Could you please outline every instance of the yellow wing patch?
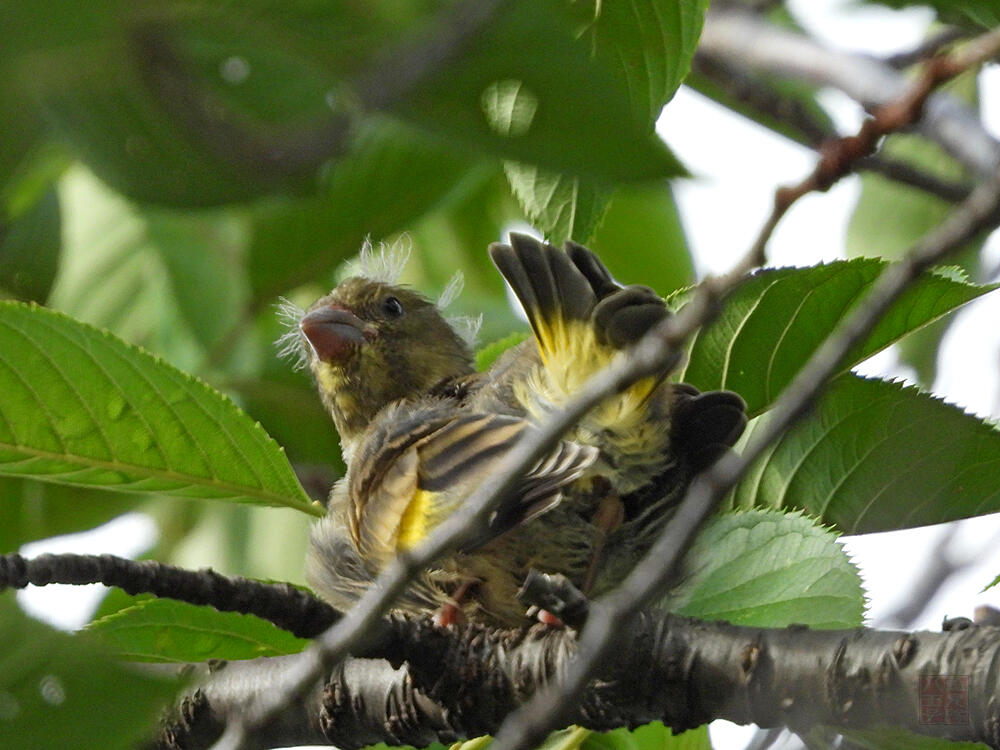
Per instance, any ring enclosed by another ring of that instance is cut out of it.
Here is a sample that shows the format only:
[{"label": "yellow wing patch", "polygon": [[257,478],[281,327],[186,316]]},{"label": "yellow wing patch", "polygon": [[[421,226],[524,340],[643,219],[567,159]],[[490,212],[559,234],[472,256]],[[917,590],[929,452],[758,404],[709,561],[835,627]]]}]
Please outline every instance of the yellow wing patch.
[{"label": "yellow wing patch", "polygon": [[397,549],[403,551],[410,550],[426,538],[428,531],[428,517],[434,504],[432,493],[426,490],[418,489],[406,507],[399,521],[398,533],[396,541]]},{"label": "yellow wing patch", "polygon": [[[560,315],[546,319],[538,318],[535,331],[541,357],[550,387],[543,387],[541,391],[556,403],[563,403],[565,399],[578,391],[589,378],[609,364],[619,353],[619,349],[598,342],[591,321],[567,320]],[[614,413],[607,416],[610,423],[626,419],[631,412],[645,410],[645,401],[660,382],[657,378],[648,377],[640,380],[616,398],[610,399],[603,408]],[[548,393],[553,388],[557,393]]]}]

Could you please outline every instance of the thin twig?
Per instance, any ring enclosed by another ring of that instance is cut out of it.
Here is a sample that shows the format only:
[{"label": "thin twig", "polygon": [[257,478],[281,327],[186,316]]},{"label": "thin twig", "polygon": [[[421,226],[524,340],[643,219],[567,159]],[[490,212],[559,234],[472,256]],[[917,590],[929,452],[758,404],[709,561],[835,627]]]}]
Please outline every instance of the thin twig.
[{"label": "thin twig", "polygon": [[[783,128],[776,131],[818,151],[822,145],[837,138],[836,131],[809,109],[801,98],[788,95],[761,76],[748,74],[745,70],[704,53],[696,53],[687,83],[698,90],[704,89],[706,84],[717,88],[744,108],[753,111],[766,125],[769,120],[782,124]],[[909,163],[880,154],[873,154],[856,161],[854,169],[874,172],[894,181],[922,190],[953,203],[963,201],[972,190],[971,184],[948,180],[920,169]],[[712,94],[710,89],[704,93]]]},{"label": "thin twig", "polygon": [[964,182],[949,180],[919,169],[908,163],[879,153],[860,159],[855,165],[856,169],[875,173],[899,183],[913,187],[953,203],[958,203],[967,198],[972,190],[972,185]]},{"label": "thin twig", "polygon": [[717,87],[720,92],[744,108],[756,111],[758,115],[782,124],[781,133],[813,149],[837,134],[831,126],[807,106],[807,102],[800,96],[791,96],[773,85],[766,77],[749,71],[743,66],[697,50],[692,62],[691,72],[685,84],[710,96],[717,93],[711,90],[711,86]]},{"label": "thin twig", "polygon": [[[699,44],[699,52],[736,64],[841,90],[870,111],[900,99],[911,86],[909,79],[886,64],[873,58],[829,49],[806,36],[778,28],[751,14],[735,11],[709,12]],[[936,92],[927,99],[918,128],[925,136],[936,142],[978,176],[989,179],[1000,163],[1000,143],[987,132],[976,114],[958,98],[945,92]],[[958,51],[956,60],[969,68],[972,60],[989,59],[988,48],[995,40],[984,41],[982,49],[973,48],[967,52]]]},{"label": "thin twig", "polygon": [[943,29],[931,35],[911,50],[890,55],[883,59],[886,64],[896,69],[904,69],[916,64],[923,62],[937,54],[944,48],[970,35],[968,31],[956,26],[951,26]]},{"label": "thin twig", "polygon": [[328,628],[339,614],[329,605],[311,594],[286,583],[267,583],[239,577],[224,576],[210,569],[192,571],[152,560],[132,560],[111,555],[64,554],[44,554],[34,558],[25,558],[18,554],[0,555],[0,592],[7,588],[23,589],[29,585],[43,586],[56,583],[79,585],[97,583],[117,587],[129,595],[148,594],[196,605],[209,605],[220,611],[255,615],[299,637],[310,638]]},{"label": "thin twig", "polygon": [[[974,38],[965,46],[953,53],[932,58],[921,68],[919,77],[895,99],[875,107],[871,117],[864,122],[856,135],[829,140],[820,146],[820,158],[811,174],[796,185],[782,187],[776,190],[772,211],[751,250],[753,254],[763,254],[765,246],[779,221],[798,199],[814,191],[826,191],[840,179],[854,170],[860,161],[873,154],[884,136],[907,128],[921,121],[926,112],[926,106],[934,92],[941,84],[995,56],[1000,50],[1000,28]],[[995,175],[996,167],[989,177]]]}]

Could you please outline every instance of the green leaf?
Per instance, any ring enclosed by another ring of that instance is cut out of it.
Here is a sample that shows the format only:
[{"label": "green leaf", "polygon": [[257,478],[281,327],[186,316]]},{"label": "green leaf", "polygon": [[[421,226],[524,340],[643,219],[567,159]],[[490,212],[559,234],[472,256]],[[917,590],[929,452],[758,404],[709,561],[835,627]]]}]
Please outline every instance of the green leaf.
[{"label": "green leaf", "polygon": [[253,238],[250,246],[248,266],[255,299],[265,302],[292,287],[319,280],[324,286],[338,263],[358,253],[366,237],[377,240],[406,228],[449,196],[464,179],[490,167],[396,123],[381,121],[372,123],[358,135],[356,148],[332,167],[322,195],[311,199],[273,201],[253,209]]},{"label": "green leaf", "polygon": [[537,165],[550,171],[595,179],[642,180],[679,174],[683,168],[653,133],[648,112],[635,113],[618,67],[574,37],[575,24],[565,3],[555,0],[517,0],[504,6],[470,45],[465,45],[464,53],[419,81],[403,102],[391,105],[393,111],[459,143],[465,142],[515,161]]},{"label": "green leaf", "polygon": [[65,244],[62,273],[52,292],[50,304],[74,317],[102,328],[107,328],[127,340],[154,348],[155,330],[160,321],[158,300],[169,299],[170,294],[166,273],[154,249],[147,241],[145,222],[135,208],[96,179],[93,174],[77,166],[61,179],[60,192],[64,210]]},{"label": "green leaf", "polygon": [[700,533],[685,560],[688,577],[667,605],[672,611],[704,619],[724,619],[739,625],[763,627],[781,627],[794,623],[820,628],[847,628],[861,625],[864,612],[864,594],[859,573],[836,541],[836,534],[798,513],[777,512],[772,510],[749,510],[719,515]]},{"label": "green leaf", "polygon": [[985,591],[996,586],[1000,583],[1000,575],[997,575],[993,580],[982,589],[982,591]]},{"label": "green leaf", "polygon": [[197,380],[109,334],[44,308],[6,302],[0,305],[0,473],[90,487],[288,507],[321,516],[323,511],[309,502],[279,447],[229,400]]},{"label": "green leaf", "polygon": [[675,735],[660,722],[653,722],[630,731],[624,728],[605,732],[594,732],[587,737],[581,746],[581,750],[711,750],[707,726],[703,726]]},{"label": "green leaf", "polygon": [[[834,524],[845,533],[864,533],[914,527],[982,515],[1000,510],[1000,492],[995,481],[1000,460],[1000,433],[990,425],[919,390],[879,380],[869,380],[848,374],[835,379],[813,413],[793,427],[760,458],[735,488],[732,498],[737,507],[766,506],[787,509],[802,509],[826,524]],[[768,414],[751,422],[742,440],[749,441],[764,426]]]},{"label": "green leaf", "polygon": [[0,221],[0,291],[20,299],[43,302],[47,299],[57,271],[61,246],[61,223],[59,199],[55,190],[50,187],[31,208],[8,222]]},{"label": "green leaf", "polygon": [[[651,187],[624,187],[616,192],[610,202],[610,206],[589,245],[602,259],[612,272],[621,271],[621,278],[629,282],[640,282],[662,293],[667,293],[693,283],[695,277],[693,263],[670,185],[665,182]],[[641,278],[630,278],[625,274],[632,269],[641,269]]]},{"label": "green leaf", "polygon": [[881,727],[876,729],[864,730],[841,730],[845,738],[852,744],[864,750],[987,750],[987,745],[981,743],[953,741],[941,738],[931,737],[902,729],[887,727]]},{"label": "green leaf", "polygon": [[505,170],[513,192],[529,219],[550,241],[558,245],[568,238],[586,244],[606,211],[613,190],[588,179],[554,173],[531,165],[505,161]]},{"label": "green leaf", "polygon": [[241,323],[240,315],[249,297],[249,285],[243,262],[243,250],[247,243],[243,223],[236,216],[226,213],[192,215],[179,212],[153,210],[144,212],[148,241],[156,250],[168,275],[171,289],[181,316],[196,339],[204,348],[209,349]]},{"label": "green leaf", "polygon": [[[537,750],[712,750],[706,725],[675,735],[660,722],[653,722],[632,730],[622,728],[605,732],[597,732],[575,725],[549,734]],[[453,745],[450,750],[486,750],[492,742],[492,737],[484,736]]]},{"label": "green leaf", "polygon": [[490,343],[476,352],[476,369],[481,372],[487,370],[504,352],[526,340],[532,335],[528,332],[514,332],[503,338]]},{"label": "green leaf", "polygon": [[[653,134],[646,115],[634,116],[625,83],[617,71],[572,35],[575,29],[563,2],[528,0],[505,4],[470,44],[455,44],[448,54],[428,65],[419,49],[448,31],[441,28],[441,3],[318,4],[302,0],[281,5],[251,1],[236,15],[209,4],[166,3],[142,8],[119,0],[82,7],[66,2],[10,6],[4,15],[11,37],[1,74],[10,83],[12,101],[33,101],[62,136],[104,180],[130,198],[177,206],[217,205],[277,193],[313,194],[320,185],[323,164],[338,161],[351,146],[353,132],[370,117],[361,108],[382,109],[462,145],[563,172],[617,178],[644,179],[677,173],[677,162]],[[539,106],[524,133],[500,132],[488,115],[489,92],[512,81],[524,86]],[[684,66],[681,55],[671,52],[669,66]],[[691,33],[685,26],[683,53],[691,46]]]},{"label": "green leaf", "polygon": [[584,39],[590,43],[596,55],[606,58],[609,64],[616,68],[625,81],[633,112],[638,116],[645,116],[650,126],[657,119],[663,106],[669,101],[688,73],[701,31],[708,0],[628,0],[608,3],[595,0],[574,4],[583,21],[587,24]]},{"label": "green leaf", "polygon": [[[6,73],[22,98],[37,102],[48,120],[103,179],[131,198],[171,205],[213,205],[257,196],[276,190],[305,190],[315,187],[318,167],[329,154],[322,154],[323,136],[334,137],[338,115],[330,110],[325,97],[338,81],[321,62],[302,25],[330,23],[346,14],[331,5],[326,13],[278,13],[261,7],[238,14],[220,12],[208,5],[168,3],[154,9],[115,1],[80,6],[70,1],[10,6],[5,19],[15,42],[8,50]],[[318,144],[319,154],[310,153],[304,143]],[[331,33],[330,46],[339,47]]]},{"label": "green leaf", "polygon": [[165,599],[144,599],[129,607],[90,623],[87,630],[97,634],[119,657],[144,662],[198,662],[213,659],[237,660],[296,653],[308,646],[309,640],[298,638],[268,622],[253,616],[232,612],[220,612],[210,607],[193,605]]},{"label": "green leaf", "polygon": [[[624,83],[633,116],[651,129],[663,106],[672,96],[688,71],[704,18],[707,2],[678,2],[674,0],[632,0],[618,3],[575,3],[573,8],[585,29],[582,39],[590,45],[594,58],[615,72]],[[584,243],[589,241],[607,209],[613,189],[606,183],[582,176],[577,172],[558,172],[527,163],[507,161],[505,168],[512,189],[532,223],[550,240],[557,244],[568,238]],[[525,132],[537,112],[538,102],[522,83],[495,91],[491,100],[493,119],[505,134]],[[684,174],[678,162],[669,175]]]},{"label": "green leaf", "polygon": [[[769,406],[838,323],[863,301],[871,285],[888,264],[874,259],[855,259],[799,269],[791,268],[763,270],[747,280],[726,299],[720,317],[694,337],[686,370],[680,378],[703,390],[726,388],[736,391],[746,400],[751,415],[760,413]],[[974,299],[999,287],[995,284],[980,286],[958,282],[932,272],[923,275],[890,309],[863,343],[854,349],[844,361],[844,371],[899,339]]]},{"label": "green leaf", "polygon": [[148,347],[185,369],[193,369],[204,360],[204,351],[240,322],[240,305],[249,294],[242,256],[246,242],[244,222],[230,210],[208,211],[195,215],[133,204],[114,193],[87,171],[79,168],[68,171],[60,185],[65,212],[65,239],[63,268],[50,298],[51,305],[79,319],[109,330],[129,341]]},{"label": "green leaf", "polygon": [[128,750],[151,736],[159,712],[177,692],[180,684],[115,664],[94,639],[83,634],[66,635],[24,616],[9,596],[0,600],[0,638],[4,645],[0,660],[0,748],[45,748],[72,747],[76,750]]},{"label": "green leaf", "polygon": [[916,5],[932,7],[938,14],[940,20],[945,23],[987,30],[1000,25],[1000,10],[996,5],[995,0],[921,0],[917,2],[910,0],[867,0],[872,4],[879,4],[896,9],[911,7]]},{"label": "green leaf", "polygon": [[[0,59],[0,195],[7,215],[20,213],[17,209],[18,202],[16,195],[27,175],[31,173],[40,152],[47,150],[45,146],[50,138],[38,108],[24,97]],[[27,202],[34,204],[37,195]],[[5,20],[0,10],[0,21]]]}]

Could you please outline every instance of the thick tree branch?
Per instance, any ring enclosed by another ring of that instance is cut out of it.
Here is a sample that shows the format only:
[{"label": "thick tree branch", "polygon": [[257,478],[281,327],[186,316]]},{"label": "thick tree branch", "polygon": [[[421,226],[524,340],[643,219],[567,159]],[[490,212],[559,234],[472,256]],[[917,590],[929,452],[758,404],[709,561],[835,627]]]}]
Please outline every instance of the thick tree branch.
[{"label": "thick tree branch", "polygon": [[[928,735],[983,741],[1000,748],[999,685],[1000,629],[976,628],[942,634],[869,631],[811,631],[807,628],[765,629],[743,628],[642,611],[616,623],[616,657],[601,663],[577,702],[564,712],[565,720],[600,730],[662,720],[678,731],[718,718],[769,726],[830,724],[861,729],[883,719]],[[281,745],[327,743],[350,749],[380,741],[419,746],[496,732],[504,717],[545,686],[572,670],[581,646],[574,631],[536,626],[528,631],[506,631],[475,626],[441,629],[427,621],[395,617],[382,621],[368,651],[380,659],[348,659],[309,686],[302,698],[256,726],[243,745],[258,750]],[[263,696],[291,691],[305,655],[227,664],[209,671],[202,686],[185,697],[157,739],[158,748],[206,748]],[[7,584],[102,581],[134,590],[148,574],[152,583],[142,590],[172,591],[191,602],[205,580],[215,592],[251,584],[246,591],[296,610],[301,591],[174,569],[156,563],[117,561],[109,556],[46,555],[30,561],[13,555],[0,558]],[[937,689],[926,675],[969,677],[956,683],[969,707],[969,722],[921,725],[920,693]],[[244,596],[239,611],[255,612],[258,602]]]},{"label": "thick tree branch", "polygon": [[[677,733],[718,718],[764,726],[867,728],[888,724],[930,736],[981,742],[1000,748],[1000,628],[975,627],[943,633],[910,633],[870,630],[824,631],[798,627],[762,629],[705,622],[662,613],[643,612],[618,624],[615,658],[603,661],[579,701],[566,711],[566,721],[601,730],[662,720]],[[272,718],[245,746],[266,748],[261,739],[288,744],[323,741],[348,749],[377,741],[422,746],[495,732],[504,714],[572,667],[580,646],[573,631],[536,626],[527,632],[491,630],[476,626],[442,629],[425,622],[392,618],[397,648],[390,661],[348,660],[312,691],[292,723],[285,714]],[[185,703],[184,716],[165,731],[160,747],[203,748],[226,720],[241,714],[258,692],[280,689],[295,670],[296,657],[228,664]],[[962,710],[936,715],[927,706],[942,684]]]}]

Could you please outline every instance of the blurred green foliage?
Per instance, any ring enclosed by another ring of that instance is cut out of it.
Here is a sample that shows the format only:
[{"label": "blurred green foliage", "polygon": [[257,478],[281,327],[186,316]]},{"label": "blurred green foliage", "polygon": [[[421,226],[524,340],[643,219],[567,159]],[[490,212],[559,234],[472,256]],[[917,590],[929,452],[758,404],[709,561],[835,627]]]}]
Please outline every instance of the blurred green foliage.
[{"label": "blurred green foliage", "polygon": [[[514,0],[465,4],[446,0],[375,0],[363,3],[246,0],[243,4],[47,0],[0,7],[7,34],[0,66],[0,297],[40,304],[69,315],[0,302],[0,359],[6,392],[0,395],[0,552],[16,551],[25,542],[93,527],[129,510],[144,510],[158,522],[157,559],[301,583],[309,515],[344,470],[337,437],[305,374],[277,357],[273,343],[283,330],[274,308],[283,296],[304,307],[326,292],[364,242],[405,242],[412,250],[404,281],[434,297],[460,268],[467,282],[454,312],[484,315],[482,367],[524,334],[485,251],[487,244],[528,223],[557,244],[569,238],[591,245],[622,282],[648,284],[665,296],[692,284],[695,271],[669,181],[686,170],[654,132],[655,119],[689,72],[708,0]],[[953,425],[928,472],[980,471],[1000,447],[996,430],[922,394],[842,375],[822,409],[762,460],[733,496],[735,505],[807,510],[838,529],[873,530],[997,509],[986,479],[968,485],[961,506],[951,506],[929,476],[907,483],[905,433],[929,419]],[[760,415],[839,320],[858,303],[883,264],[867,260],[761,273],[742,286],[692,346],[685,376],[701,388],[736,387]],[[852,566],[827,531],[803,516],[756,509],[717,521],[704,539],[736,539],[729,558],[697,557],[702,576],[686,600],[692,612],[775,625],[806,621],[807,589],[832,570],[838,573],[814,625],[859,625],[864,601]],[[251,623],[185,606],[138,604],[117,591],[101,607],[118,652],[149,659],[234,658],[293,650],[301,645]],[[993,288],[928,275],[902,300],[845,368]],[[851,247],[897,248],[908,243],[948,210],[940,200],[919,196],[886,223],[882,205],[899,199],[870,179],[851,227]],[[761,78],[771,94],[809,116],[815,129],[750,110],[699,73],[692,83],[719,101],[801,143],[832,127],[811,86]],[[633,734],[566,735],[567,746],[709,747],[704,727],[676,738],[655,725]],[[129,731],[148,722],[149,706],[130,709],[116,672],[106,688],[90,686],[94,701],[121,711]],[[0,628],[51,640],[47,629],[0,609]],[[923,168],[926,152],[892,144],[894,156]],[[738,592],[749,584],[771,596],[755,609]],[[29,655],[31,673],[49,670],[47,653]],[[153,448],[172,451],[168,484]],[[853,451],[877,443],[878,465]],[[104,736],[95,733],[74,747],[103,747]],[[927,491],[913,519],[901,507]],[[862,424],[849,436],[836,429],[847,418]],[[904,427],[893,437],[879,432],[892,419]],[[238,503],[287,504],[301,513]],[[850,465],[855,485],[834,481]],[[43,728],[45,706],[27,719]],[[936,337],[921,345],[925,358],[936,349]],[[189,372],[232,400],[227,400],[184,374]],[[165,691],[150,682],[150,702]],[[882,503],[866,503],[878,488]]]},{"label": "blurred green foliage", "polygon": [[[47,304],[135,343],[225,392],[276,438],[315,496],[343,471],[336,435],[306,376],[276,358],[272,342],[282,331],[274,310],[280,296],[307,304],[330,288],[340,267],[369,238],[376,243],[405,236],[413,250],[405,281],[434,296],[459,268],[467,278],[457,313],[486,312],[482,340],[500,338],[519,326],[484,250],[538,208],[554,217],[535,225],[556,241],[569,236],[588,242],[599,227],[601,253],[613,267],[630,268],[635,228],[643,230],[642,263],[661,260],[663,292],[692,281],[692,266],[665,179],[681,169],[653,132],[654,117],[683,79],[700,32],[705,0],[640,2],[641,17],[585,3],[506,2],[477,20],[458,4],[436,0],[339,4],[250,2],[238,12],[208,3],[127,3],[115,0],[82,6],[54,1],[6,7],[1,13],[13,32],[0,64],[0,295]],[[66,488],[4,479],[5,550],[50,534],[87,528],[150,501],[116,494],[114,502],[84,498],[70,515]],[[234,521],[196,551],[172,538],[169,548],[238,574],[223,563],[241,560],[257,571],[250,523]],[[598,202],[577,194],[517,200],[525,187],[503,173],[503,164],[537,164],[556,180],[600,185]],[[512,81],[535,102],[530,120],[505,133],[497,118]],[[289,545],[271,575],[301,581],[303,539]],[[169,505],[157,504],[159,524],[171,529]],[[637,209],[633,185],[641,185],[646,204]],[[560,211],[586,219],[586,226],[559,218]]]},{"label": "blurred green foliage", "polygon": [[[498,339],[519,327],[485,247],[527,219],[557,243],[569,237],[586,242],[599,230],[601,252],[612,268],[631,269],[638,260],[671,270],[656,277],[663,293],[693,281],[692,266],[666,179],[684,171],[653,131],[655,117],[685,76],[701,29],[707,0],[642,0],[629,11],[595,3],[519,0],[474,6],[442,0],[378,0],[361,4],[249,1],[238,8],[208,2],[44,1],[0,8],[9,35],[0,63],[0,297],[41,303],[134,343],[228,395],[279,442],[306,490],[319,499],[343,470],[337,437],[305,374],[277,358],[273,342],[283,330],[274,309],[281,296],[305,305],[331,288],[341,266],[366,242],[408,242],[413,250],[405,281],[433,296],[462,268],[467,282],[455,312],[485,314],[483,341]],[[80,376],[101,406],[74,415],[81,405],[51,404],[82,430],[80,440],[54,426],[66,461],[31,470],[66,482],[74,465],[101,476],[100,462],[122,465],[133,494],[4,477],[0,481],[1,552],[15,551],[25,542],[92,527],[128,510],[144,510],[157,520],[156,558],[228,572],[301,582],[308,518],[305,514],[155,496],[156,456],[129,453],[132,438],[159,449],[173,442],[169,399],[158,416],[143,405],[143,385],[129,378],[100,382],[101,355],[146,363],[138,353],[109,343],[115,354],[90,355],[103,339],[88,329],[65,330],[61,350],[19,321],[26,308],[4,307],[0,319],[16,350],[27,334],[36,354],[16,353],[18,376],[48,383],[33,399],[2,406],[18,427],[7,442],[44,449],[44,417],[27,437],[25,427]],[[211,444],[208,433],[186,466],[173,466],[188,478],[243,471],[221,455],[200,469],[194,456]],[[113,418],[120,399],[149,422],[141,440]],[[552,181],[592,188],[550,193],[522,177],[530,164]],[[226,433],[248,446],[256,440],[240,419],[221,416]],[[181,607],[176,633],[203,625]],[[128,596],[109,596],[102,615],[131,605]],[[66,366],[55,379],[45,377],[45,356]],[[513,90],[531,106],[511,108]],[[285,461],[277,451],[250,461]],[[159,633],[151,622],[128,632]],[[636,230],[644,239],[633,258]]]}]

